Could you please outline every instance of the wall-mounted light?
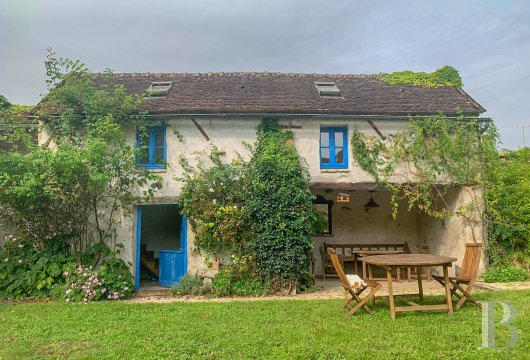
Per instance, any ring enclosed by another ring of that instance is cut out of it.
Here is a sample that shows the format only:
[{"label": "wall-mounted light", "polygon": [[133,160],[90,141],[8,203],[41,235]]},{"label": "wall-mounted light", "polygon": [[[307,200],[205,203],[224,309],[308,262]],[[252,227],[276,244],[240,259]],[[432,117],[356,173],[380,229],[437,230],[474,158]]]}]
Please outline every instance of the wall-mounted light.
[{"label": "wall-mounted light", "polygon": [[380,205],[376,203],[374,199],[373,198],[373,194],[372,196],[373,191],[370,191],[370,198],[368,202],[364,205],[364,208],[375,208],[380,207]]}]

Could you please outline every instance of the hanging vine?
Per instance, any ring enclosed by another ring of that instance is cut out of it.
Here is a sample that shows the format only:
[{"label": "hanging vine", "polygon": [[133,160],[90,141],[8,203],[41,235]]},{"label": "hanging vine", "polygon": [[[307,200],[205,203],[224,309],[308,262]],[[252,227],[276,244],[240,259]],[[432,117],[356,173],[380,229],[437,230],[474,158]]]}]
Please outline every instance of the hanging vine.
[{"label": "hanging vine", "polygon": [[377,183],[385,185],[391,193],[392,215],[397,216],[398,204],[400,200],[407,200],[409,210],[415,207],[429,215],[441,218],[450,214],[463,215],[469,214],[480,205],[480,198],[474,197],[471,203],[456,210],[452,210],[446,199],[447,192],[451,187],[462,186],[474,189],[482,189],[490,176],[489,171],[498,159],[496,148],[498,136],[497,130],[492,123],[485,124],[475,119],[468,120],[462,116],[456,120],[440,114],[412,120],[408,128],[385,140],[373,136],[369,136],[355,130],[351,140],[351,145],[354,158],[361,168],[371,174]]}]

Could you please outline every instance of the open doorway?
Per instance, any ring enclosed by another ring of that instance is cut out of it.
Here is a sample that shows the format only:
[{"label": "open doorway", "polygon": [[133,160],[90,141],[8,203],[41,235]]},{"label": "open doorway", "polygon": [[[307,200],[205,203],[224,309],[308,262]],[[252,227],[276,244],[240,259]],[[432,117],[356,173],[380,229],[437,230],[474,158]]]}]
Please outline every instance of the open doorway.
[{"label": "open doorway", "polygon": [[177,205],[143,205],[138,207],[136,277],[136,288],[154,286],[169,287],[178,282],[187,270],[186,235],[187,225],[185,216],[181,215]]}]

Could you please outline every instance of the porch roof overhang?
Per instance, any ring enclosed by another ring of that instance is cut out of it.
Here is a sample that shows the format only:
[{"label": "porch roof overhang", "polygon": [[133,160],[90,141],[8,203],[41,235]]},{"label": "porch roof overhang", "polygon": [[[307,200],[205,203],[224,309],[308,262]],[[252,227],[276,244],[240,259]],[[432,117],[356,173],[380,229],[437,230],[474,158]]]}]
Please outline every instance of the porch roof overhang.
[{"label": "porch roof overhang", "polygon": [[[384,191],[389,190],[387,186],[383,184],[379,184],[375,182],[338,182],[334,183],[328,182],[314,182],[309,184],[309,187],[313,189],[325,189],[338,190],[361,191]],[[465,185],[447,184],[435,184],[434,187],[439,188],[456,187],[460,187]],[[395,185],[412,186],[416,185],[413,183],[395,183]]]}]

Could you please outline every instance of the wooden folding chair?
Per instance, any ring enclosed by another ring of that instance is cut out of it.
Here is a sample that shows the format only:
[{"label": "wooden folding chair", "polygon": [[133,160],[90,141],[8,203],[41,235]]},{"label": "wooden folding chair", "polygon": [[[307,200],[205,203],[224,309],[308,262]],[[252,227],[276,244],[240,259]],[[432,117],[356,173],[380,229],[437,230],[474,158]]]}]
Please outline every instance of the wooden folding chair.
[{"label": "wooden folding chair", "polygon": [[[357,290],[352,287],[346,276],[334,248],[328,248],[328,253],[331,260],[340,279],[341,283],[344,288],[352,297],[347,301],[343,307],[349,310],[346,317],[351,315],[362,307],[371,315],[372,311],[366,304],[370,299],[375,299],[375,293],[381,288],[381,284],[376,281],[369,279],[364,279],[364,281],[367,285]],[[365,297],[361,299],[359,296],[366,288],[371,288],[370,293]],[[354,306],[351,305],[354,301],[358,303]]]},{"label": "wooden folding chair", "polygon": [[[476,281],[479,266],[482,252],[482,244],[474,243],[467,243],[462,266],[459,275],[454,277],[449,277],[449,281],[451,286],[451,295],[455,296],[459,299],[455,305],[455,308],[458,309],[468,300],[475,304],[477,307],[481,308],[481,304],[470,294]],[[432,277],[441,284],[445,286],[444,278],[441,276],[433,275]],[[467,285],[465,288],[461,285]]]}]

